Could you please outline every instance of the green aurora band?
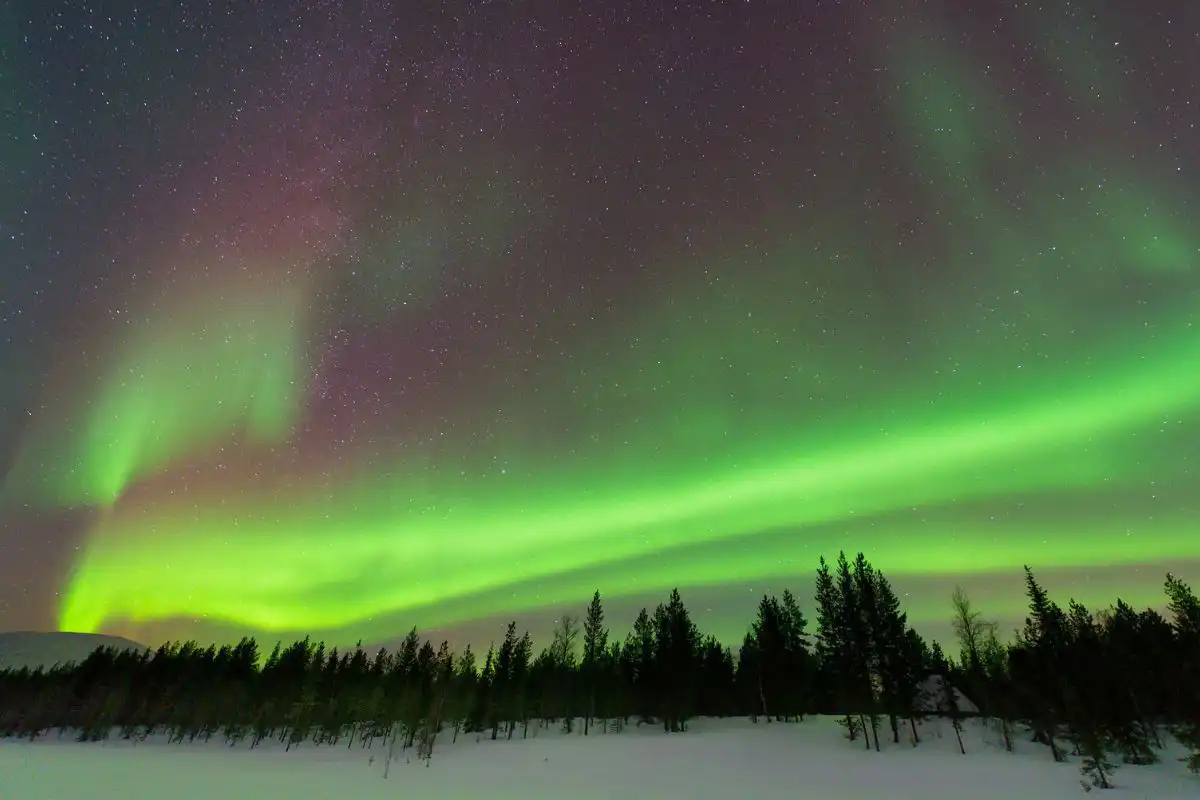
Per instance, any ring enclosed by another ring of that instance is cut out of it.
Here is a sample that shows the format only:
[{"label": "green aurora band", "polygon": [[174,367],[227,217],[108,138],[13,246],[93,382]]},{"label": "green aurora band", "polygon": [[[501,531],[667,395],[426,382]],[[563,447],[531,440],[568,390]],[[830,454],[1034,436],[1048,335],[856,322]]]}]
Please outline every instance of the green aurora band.
[{"label": "green aurora band", "polygon": [[[988,187],[990,175],[1021,162],[1020,136],[994,87],[949,51],[914,37],[894,49],[894,126],[914,152],[915,166],[954,253],[975,257],[986,295],[1025,314],[1029,332],[955,336],[980,324],[978,306],[929,303],[928,351],[902,369],[883,345],[876,352],[826,331],[821,319],[797,319],[803,301],[820,307],[821,291],[796,301],[816,260],[866,276],[877,258],[849,223],[833,219],[817,243],[786,235],[769,258],[798,277],[781,285],[755,285],[756,265],[737,255],[712,269],[725,282],[643,303],[625,334],[581,335],[574,351],[530,380],[539,394],[558,391],[578,445],[561,457],[536,432],[558,422],[520,414],[522,397],[497,385],[493,400],[512,428],[478,444],[460,465],[424,467],[419,452],[371,462],[305,494],[244,486],[221,495],[142,505],[116,502],[134,482],[241,429],[262,443],[285,440],[298,410],[300,300],[278,316],[226,314],[216,330],[237,330],[241,356],[215,355],[216,339],[173,323],[139,337],[117,361],[70,448],[69,471],[41,477],[56,503],[105,505],[75,564],[60,608],[60,628],[81,631],[199,617],[248,630],[321,634],[333,645],[396,634],[395,620],[431,627],[585,600],[595,588],[618,598],[671,588],[810,576],[819,554],[861,548],[889,575],[967,575],[1036,568],[1103,566],[1200,558],[1195,505],[1186,487],[1187,436],[1200,411],[1200,337],[1193,326],[1198,242],[1165,213],[1178,202],[1130,171],[1099,167],[1083,152],[1046,169],[1012,176],[1003,195]],[[1152,515],[1104,515],[1068,522],[1031,512],[995,522],[990,539],[975,530],[960,543],[954,510],[998,501],[1014,508],[1064,494],[1097,507],[1119,491],[1186,498]],[[1115,331],[1088,306],[1089,299],[1109,297],[1133,284],[1157,311]],[[1095,87],[1100,69],[1068,55],[1067,82]],[[909,608],[917,623],[946,615],[942,601]],[[396,259],[398,243],[377,245],[380,264]],[[1134,587],[1129,602],[1157,603],[1146,587]],[[1091,96],[1098,107],[1116,90],[1104,85]],[[1015,595],[992,613],[1016,615]]]},{"label": "green aurora band", "polygon": [[150,322],[124,334],[99,383],[99,390],[67,418],[75,424],[36,426],[11,471],[4,494],[25,497],[38,505],[81,506],[111,506],[131,484],[168,467],[179,459],[239,435],[264,443],[286,439],[301,410],[304,363],[304,293],[296,288],[286,291],[233,293],[234,300],[193,300],[151,317]]},{"label": "green aurora band", "polygon": [[[1190,334],[1152,360],[1130,358],[1055,390],[1045,388],[930,414],[882,431],[871,414],[855,425],[783,437],[744,463],[674,464],[609,484],[569,479],[509,482],[493,490],[447,485],[417,491],[394,479],[355,487],[279,513],[277,503],[230,505],[125,520],[118,515],[92,537],[63,603],[61,627],[90,632],[115,619],[140,621],[198,615],[270,631],[303,629],[332,633],[395,612],[411,611],[426,625],[461,622],[439,610],[446,600],[480,595],[481,602],[460,612],[480,617],[491,607],[486,593],[519,583],[612,563],[613,569],[587,575],[611,593],[767,577],[777,572],[803,572],[814,557],[813,542],[799,533],[767,550],[746,541],[745,551],[682,571],[671,550],[786,527],[795,529],[918,506],[1038,490],[1105,486],[1146,477],[1134,455],[1139,445],[1133,434],[1200,405],[1200,343]],[[938,554],[890,531],[869,544],[873,556],[891,572],[974,572],[1016,566],[1032,551],[1028,534]],[[1118,538],[1082,551],[1080,538],[1058,533],[1036,549],[1039,565],[1060,566],[1180,556],[1179,520],[1162,520],[1136,541]],[[573,600],[590,592],[594,584],[558,584],[548,593],[510,597],[505,611]],[[629,558],[655,556],[631,574]],[[1187,555],[1200,555],[1200,542]]]}]

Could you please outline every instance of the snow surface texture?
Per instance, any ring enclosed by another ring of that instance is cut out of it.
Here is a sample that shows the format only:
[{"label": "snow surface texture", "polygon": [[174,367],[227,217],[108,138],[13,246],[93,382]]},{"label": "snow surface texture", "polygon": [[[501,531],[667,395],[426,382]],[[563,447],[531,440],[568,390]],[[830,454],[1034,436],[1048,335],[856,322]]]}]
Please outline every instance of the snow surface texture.
[{"label": "snow surface texture", "polygon": [[[961,756],[949,722],[935,719],[920,725],[922,745],[887,745],[882,753],[864,752],[861,742],[846,742],[833,718],[820,717],[797,724],[754,724],[745,719],[695,720],[685,734],[667,735],[655,726],[631,727],[621,734],[567,735],[556,729],[530,730],[530,739],[521,741],[519,728],[511,742],[461,734],[456,745],[443,733],[427,768],[410,750],[397,755],[384,779],[386,749],[376,742],[373,748],[303,745],[288,752],[277,742],[231,748],[219,741],[171,746],[160,738],[137,744],[118,740],[88,745],[53,737],[38,742],[0,741],[0,797],[4,800],[213,800],[231,800],[424,797],[441,798],[599,798],[636,797],[710,799],[738,798],[946,800],[1043,800],[1084,796],[1077,760],[1055,765],[1047,748],[1020,739],[1017,754],[1004,752],[994,734],[975,721],[968,722],[963,736],[969,754]],[[1124,766],[1114,774],[1115,791],[1098,795],[1112,800],[1200,798],[1200,778],[1189,774],[1171,751],[1158,766]]]},{"label": "snow surface texture", "polygon": [[0,633],[0,670],[42,667],[48,669],[58,664],[83,661],[99,647],[146,650],[145,647],[122,637],[98,634],[22,631]]}]

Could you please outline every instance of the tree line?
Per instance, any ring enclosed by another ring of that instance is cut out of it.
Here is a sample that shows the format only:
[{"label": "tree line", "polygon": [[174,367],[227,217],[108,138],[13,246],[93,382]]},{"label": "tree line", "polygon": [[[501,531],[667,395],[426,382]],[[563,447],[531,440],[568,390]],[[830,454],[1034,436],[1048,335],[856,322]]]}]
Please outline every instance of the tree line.
[{"label": "tree line", "polygon": [[611,635],[598,591],[581,619],[561,617],[547,646],[536,652],[530,635],[509,622],[503,638],[480,658],[469,645],[460,652],[422,639],[414,628],[394,651],[338,650],[307,638],[263,655],[252,637],[221,647],[171,642],[152,652],[99,648],[81,663],[0,672],[0,736],[32,739],[69,730],[82,741],[166,735],[172,743],[219,737],[231,745],[277,740],[289,748],[302,742],[386,749],[388,766],[400,749],[428,761],[438,740],[455,742],[460,735],[509,739],[552,727],[585,735],[616,735],[629,725],[661,725],[666,733],[684,733],[693,717],[747,716],[760,723],[788,723],[816,713],[838,716],[847,739],[878,752],[881,738],[920,746],[919,719],[934,714],[949,718],[963,754],[962,719],[980,716],[1012,751],[1015,736],[1031,736],[1060,761],[1073,752],[1094,785],[1108,788],[1116,763],[1152,764],[1170,734],[1187,748],[1189,768],[1200,773],[1200,603],[1188,585],[1168,574],[1165,584],[1168,618],[1153,609],[1136,610],[1122,601],[1096,614],[1071,599],[1064,610],[1025,568],[1029,616],[1010,642],[957,589],[951,603],[959,653],[953,658],[914,631],[889,580],[860,553],[851,561],[843,552],[832,565],[821,559],[816,575],[814,632],[792,592],[764,596],[737,652],[698,630],[677,589],[651,612],[643,607],[624,639]]}]

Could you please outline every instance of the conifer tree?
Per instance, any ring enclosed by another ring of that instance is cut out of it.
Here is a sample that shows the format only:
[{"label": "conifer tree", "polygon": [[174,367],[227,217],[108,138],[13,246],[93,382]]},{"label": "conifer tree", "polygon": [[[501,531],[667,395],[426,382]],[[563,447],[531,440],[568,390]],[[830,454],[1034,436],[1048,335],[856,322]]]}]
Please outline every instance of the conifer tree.
[{"label": "conifer tree", "polygon": [[771,722],[773,716],[782,720],[786,713],[784,695],[787,689],[788,673],[788,656],[782,609],[774,597],[763,595],[758,607],[758,616],[750,628],[753,642],[756,693],[760,706],[760,712],[766,722]]},{"label": "conifer tree", "polygon": [[920,743],[920,736],[918,730],[918,719],[923,718],[926,707],[923,686],[929,675],[926,668],[929,658],[929,648],[917,632],[910,627],[905,633],[905,649],[900,668],[903,674],[899,682],[907,693],[903,698],[910,729],[911,742],[914,747]]},{"label": "conifer tree", "polygon": [[1093,785],[1099,788],[1110,788],[1110,777],[1115,767],[1108,760],[1107,754],[1112,745],[1112,718],[1105,719],[1104,710],[1111,702],[1112,690],[1102,665],[1103,653],[1097,627],[1091,614],[1084,606],[1072,599],[1068,605],[1063,653],[1058,668],[1068,676],[1063,689],[1064,711],[1076,749],[1083,758],[1081,773],[1091,778]]},{"label": "conifer tree", "polygon": [[553,633],[553,639],[549,651],[549,661],[555,706],[561,714],[564,733],[572,733],[574,729],[575,704],[577,657],[576,653],[579,630],[577,621],[572,615],[563,615]]},{"label": "conifer tree", "polygon": [[[522,738],[527,737],[530,718],[531,700],[536,688],[531,686],[531,662],[533,650],[532,640],[527,630],[519,640],[516,657],[514,664],[514,681],[516,697],[516,715],[515,719],[519,719],[522,729]],[[512,738],[512,728],[510,727],[508,738]]]},{"label": "conifer tree", "polygon": [[703,639],[700,648],[697,683],[698,689],[697,696],[694,706],[696,712],[701,716],[724,717],[735,715],[737,706],[735,665],[731,651],[720,644],[716,637],[709,635]]},{"label": "conifer tree", "polygon": [[994,628],[986,632],[981,649],[981,658],[987,687],[986,691],[989,697],[993,714],[1005,748],[1009,752],[1013,752],[1012,735],[1012,722],[1014,718],[1014,696],[1008,669],[1008,651],[999,641]]},{"label": "conifer tree", "polygon": [[687,722],[694,712],[695,693],[698,674],[700,636],[676,588],[671,593],[667,604],[658,606],[654,616],[656,671],[660,688],[659,711],[665,731],[674,733],[686,730]]},{"label": "conifer tree", "polygon": [[789,590],[785,589],[780,597],[780,605],[784,622],[785,642],[787,657],[786,669],[788,678],[785,700],[787,706],[786,713],[799,721],[810,708],[816,670],[815,660],[810,649],[809,635],[807,631],[808,621],[802,612],[795,597]]},{"label": "conifer tree", "polygon": [[1020,647],[1014,650],[1010,656],[1010,663],[1015,679],[1030,696],[1026,705],[1036,740],[1048,745],[1055,761],[1064,761],[1056,740],[1058,726],[1063,717],[1062,661],[1066,644],[1066,625],[1065,616],[1059,607],[1049,600],[1047,593],[1036,580],[1030,568],[1025,566],[1025,576],[1030,612],[1019,638]]},{"label": "conifer tree", "polygon": [[[1116,722],[1114,734],[1127,762],[1137,764],[1152,763],[1158,759],[1152,748],[1163,746],[1148,712],[1160,705],[1156,696],[1160,691],[1154,678],[1154,664],[1170,646],[1173,637],[1168,626],[1165,639],[1156,641],[1160,628],[1152,623],[1143,626],[1143,619],[1134,609],[1119,598],[1112,610],[1103,618],[1102,631],[1107,671],[1113,681],[1113,695],[1108,700],[1111,715]],[[1156,618],[1165,625],[1156,611],[1146,621]]]},{"label": "conifer tree", "polygon": [[431,699],[420,727],[417,756],[428,764],[431,759],[435,743],[442,726],[442,721],[447,710],[447,702],[454,686],[455,668],[454,657],[447,641],[443,641],[429,666],[431,674],[430,687]]},{"label": "conifer tree", "polygon": [[1189,585],[1168,573],[1165,584],[1168,606],[1176,638],[1176,689],[1175,698],[1178,705],[1180,718],[1174,729],[1175,737],[1190,750],[1186,761],[1191,771],[1200,773],[1200,603]]},{"label": "conifer tree", "polygon": [[435,700],[434,686],[440,666],[438,662],[438,653],[429,640],[425,640],[419,649],[417,661],[407,679],[411,686],[410,691],[411,699],[405,726],[407,730],[405,748],[413,747],[417,737],[428,722]]},{"label": "conifer tree", "polygon": [[457,742],[458,735],[469,719],[472,699],[476,692],[476,683],[478,679],[475,655],[469,643],[458,658],[455,670],[453,688],[448,695],[445,719],[453,725],[452,744]]},{"label": "conifer tree", "polygon": [[767,716],[765,721],[769,722],[767,699],[763,690],[761,656],[754,632],[751,630],[745,634],[739,652],[736,673],[736,683],[739,701],[742,707],[746,709],[753,723],[757,723],[761,717]]},{"label": "conifer tree", "polygon": [[606,716],[610,718],[608,727],[604,731],[620,732],[628,723],[630,716],[635,713],[636,699],[634,692],[636,667],[632,652],[621,641],[612,641],[606,660],[609,672],[608,695],[610,701],[606,708]]},{"label": "conifer tree", "polygon": [[627,676],[630,681],[631,701],[631,708],[639,717],[639,722],[653,722],[655,717],[659,684],[656,663],[656,635],[654,625],[646,609],[642,607],[625,642],[624,650],[628,667]]},{"label": "conifer tree", "polygon": [[584,736],[588,735],[591,723],[597,712],[597,694],[602,675],[604,657],[608,649],[608,631],[604,624],[604,613],[599,590],[594,593],[584,621],[583,655],[581,665],[587,698],[587,708],[584,720]]},{"label": "conifer tree", "polygon": [[848,639],[849,633],[845,628],[841,594],[824,557],[820,557],[816,578],[816,589],[815,598],[818,614],[817,654],[823,683],[830,691],[830,710],[844,714],[843,725],[850,740],[856,740],[858,728],[855,722],[856,709],[853,687],[852,665],[850,661],[849,652],[853,645]]},{"label": "conifer tree", "polygon": [[512,621],[507,626],[505,636],[496,654],[495,675],[491,691],[493,702],[490,724],[492,740],[496,740],[503,725],[506,733],[514,723],[516,713],[515,668],[520,640],[516,632],[516,622]]},{"label": "conifer tree", "polygon": [[484,664],[475,683],[476,689],[473,700],[472,709],[468,718],[467,729],[470,732],[480,733],[492,727],[496,706],[493,690],[496,680],[496,650],[493,643],[486,653]]},{"label": "conifer tree", "polygon": [[[899,743],[899,718],[909,718],[916,701],[917,675],[910,658],[910,640],[906,613],[900,610],[899,600],[886,577],[879,571],[868,572],[873,582],[873,609],[869,616],[872,629],[872,647],[883,709],[888,715],[894,743]],[[861,553],[859,559],[866,563]]]},{"label": "conifer tree", "polygon": [[857,554],[852,572],[843,552],[838,561],[839,583],[843,598],[843,610],[850,641],[855,644],[849,655],[852,667],[852,673],[861,713],[865,713],[869,727],[864,724],[864,732],[869,731],[876,752],[880,750],[878,731],[878,698],[875,691],[875,679],[881,672],[877,643],[884,637],[881,620],[878,615],[877,582],[872,568],[862,553]]}]

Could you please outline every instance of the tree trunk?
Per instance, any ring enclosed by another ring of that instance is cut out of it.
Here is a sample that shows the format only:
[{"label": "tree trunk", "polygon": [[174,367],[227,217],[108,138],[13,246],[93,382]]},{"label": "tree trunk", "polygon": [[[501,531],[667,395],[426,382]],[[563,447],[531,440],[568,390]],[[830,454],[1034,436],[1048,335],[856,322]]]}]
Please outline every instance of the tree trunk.
[{"label": "tree trunk", "polygon": [[392,762],[396,740],[398,732],[393,724],[393,731],[385,765],[384,778],[387,779],[390,771],[390,763]]},{"label": "tree trunk", "polygon": [[771,721],[763,686],[763,682],[760,667],[758,678],[758,684],[759,696],[763,715],[766,719],[768,723]]}]

